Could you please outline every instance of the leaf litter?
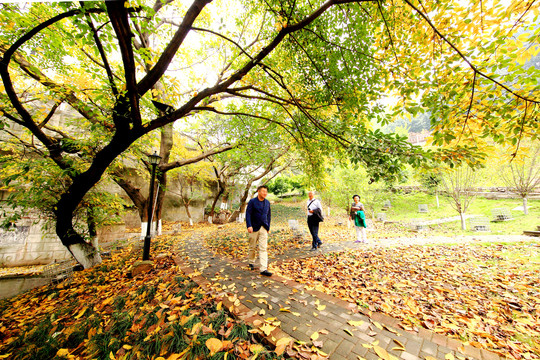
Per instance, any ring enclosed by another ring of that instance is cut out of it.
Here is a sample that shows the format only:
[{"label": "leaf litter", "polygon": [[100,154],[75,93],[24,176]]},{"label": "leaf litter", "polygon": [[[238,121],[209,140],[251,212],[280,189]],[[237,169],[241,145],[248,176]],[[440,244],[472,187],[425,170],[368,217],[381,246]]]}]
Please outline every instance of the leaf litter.
[{"label": "leaf litter", "polygon": [[[101,358],[116,359],[205,359],[209,357],[251,359],[274,359],[282,357],[260,343],[258,338],[243,321],[230,317],[215,293],[201,288],[174,264],[172,248],[187,232],[179,237],[163,236],[153,240],[152,254],[163,254],[154,261],[154,267],[150,272],[131,278],[128,267],[140,256],[140,251],[132,252],[128,249],[113,253],[111,257],[92,269],[74,273],[72,282],[44,286],[0,302],[0,357],[14,359],[58,358],[73,359]],[[279,351],[283,352],[292,348],[282,342]]]},{"label": "leaf litter", "polygon": [[538,255],[539,247],[537,243],[517,243],[512,245],[494,244],[488,246],[470,245],[384,247],[325,254],[309,258],[289,260],[275,266],[274,270],[279,274],[374,311],[382,312],[401,320],[400,326],[408,331],[422,327],[475,346],[517,359],[540,358],[540,264],[527,261],[532,251]]}]

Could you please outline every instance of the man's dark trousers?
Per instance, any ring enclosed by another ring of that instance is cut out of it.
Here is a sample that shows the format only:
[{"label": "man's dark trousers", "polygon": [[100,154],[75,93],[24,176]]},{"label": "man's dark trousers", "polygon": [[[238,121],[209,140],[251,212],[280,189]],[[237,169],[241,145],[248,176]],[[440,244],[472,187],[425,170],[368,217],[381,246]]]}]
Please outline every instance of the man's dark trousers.
[{"label": "man's dark trousers", "polygon": [[319,227],[319,222],[316,215],[310,215],[312,216],[308,216],[307,223],[308,221],[308,227],[312,236],[313,240],[312,241],[312,248],[316,248],[320,246],[322,243],[318,235]]}]

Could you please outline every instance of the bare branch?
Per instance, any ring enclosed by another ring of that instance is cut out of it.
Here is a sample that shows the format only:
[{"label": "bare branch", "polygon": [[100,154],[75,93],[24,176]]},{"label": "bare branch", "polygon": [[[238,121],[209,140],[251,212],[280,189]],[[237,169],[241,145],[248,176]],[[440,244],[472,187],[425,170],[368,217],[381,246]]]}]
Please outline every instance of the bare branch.
[{"label": "bare branch", "polygon": [[139,95],[143,95],[160,79],[167,69],[175,54],[190,30],[193,23],[203,9],[211,0],[195,0],[186,13],[180,26],[155,65],[138,84],[138,89]]},{"label": "bare branch", "polygon": [[48,123],[54,114],[56,110],[61,104],[61,102],[57,102],[59,103],[55,103],[51,109],[48,114],[43,121],[39,124],[38,123],[38,128],[40,129]]},{"label": "bare branch", "polygon": [[[85,12],[86,21],[92,31],[93,37],[97,48],[101,56],[103,63],[103,67],[105,68],[107,75],[109,79],[111,90],[114,96],[117,97],[118,95],[118,91],[115,84],[113,74],[104,50],[103,46],[101,42],[97,31],[89,14]],[[83,5],[81,2],[81,6]]]},{"label": "bare branch", "polygon": [[226,145],[226,146],[219,148],[207,151],[197,156],[187,159],[177,161],[159,165],[159,170],[163,172],[173,169],[191,164],[196,163],[213,155],[225,152],[233,149],[239,145]]}]

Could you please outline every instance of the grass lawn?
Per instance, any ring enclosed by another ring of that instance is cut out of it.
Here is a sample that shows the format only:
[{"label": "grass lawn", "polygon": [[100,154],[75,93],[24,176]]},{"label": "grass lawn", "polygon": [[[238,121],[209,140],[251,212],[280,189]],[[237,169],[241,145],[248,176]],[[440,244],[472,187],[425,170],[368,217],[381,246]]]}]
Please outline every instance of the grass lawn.
[{"label": "grass lawn", "polygon": [[[456,210],[452,208],[447,197],[439,195],[439,208],[437,208],[435,196],[419,192],[414,192],[409,194],[397,194],[389,193],[386,199],[391,201],[392,206],[388,211],[383,211],[381,206],[375,206],[375,214],[385,212],[388,220],[400,223],[386,226],[385,234],[375,234],[376,237],[408,236],[411,221],[415,219],[422,220],[431,220],[459,216]],[[502,222],[489,222],[491,231],[484,234],[504,235],[521,234],[526,230],[535,230],[540,223],[540,200],[529,200],[529,215],[524,215],[522,211],[511,210],[522,205],[522,199],[502,199],[498,200],[476,197],[472,201],[466,215],[480,215],[492,220],[492,209],[499,208],[506,208],[510,210],[514,220]],[[305,199],[295,199],[283,201],[277,200],[273,206],[280,220],[287,218],[294,218],[305,221],[305,214],[301,209],[304,204]],[[460,235],[478,235],[478,232],[467,230],[463,231],[459,220],[451,222],[429,226],[429,235],[443,235],[447,236]],[[340,220],[345,220],[348,215],[341,209],[331,209],[332,216],[326,222],[333,224]],[[428,204],[429,213],[418,213],[418,204]],[[371,218],[371,209],[366,215]],[[288,209],[284,212],[280,212],[280,209]],[[469,220],[467,220],[467,228],[469,228]]]},{"label": "grass lawn", "polygon": [[[502,222],[490,222],[491,233],[496,234],[522,234],[524,230],[535,230],[537,225],[540,225],[540,200],[529,200],[529,215],[524,215],[523,211],[517,211],[511,210],[522,205],[521,199],[487,199],[480,197],[476,197],[472,201],[466,214],[483,216],[493,220],[492,209],[499,208],[506,208],[510,210],[514,220]],[[439,201],[440,207],[436,208],[436,203],[435,196],[423,193],[413,193],[409,194],[392,194],[391,200],[392,204],[392,208],[386,212],[388,219],[404,222],[408,222],[411,219],[436,219],[456,216],[460,215],[451,206],[447,196],[439,196]],[[470,231],[462,231],[458,220],[454,222],[442,224],[434,228],[435,231],[443,232],[450,232],[456,234],[476,234],[476,232]],[[429,213],[418,213],[418,204],[427,204],[429,209]],[[380,212],[381,208],[376,211]],[[469,223],[467,219],[467,227]]]}]

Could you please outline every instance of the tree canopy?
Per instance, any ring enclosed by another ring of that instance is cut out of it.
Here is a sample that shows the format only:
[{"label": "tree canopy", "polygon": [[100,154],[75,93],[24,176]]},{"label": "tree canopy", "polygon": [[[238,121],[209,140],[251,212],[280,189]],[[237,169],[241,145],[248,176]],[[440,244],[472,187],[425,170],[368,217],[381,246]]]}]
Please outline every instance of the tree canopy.
[{"label": "tree canopy", "polygon": [[[522,65],[539,51],[537,19],[540,5],[532,1],[506,1],[468,2],[445,0],[424,4],[415,0],[400,0],[389,3],[367,0],[296,1],[292,0],[252,0],[224,1],[196,0],[188,2],[140,1],[61,3],[2,4],[0,37],[2,92],[0,96],[1,125],[18,143],[19,154],[29,151],[55,165],[55,180],[64,184],[52,205],[57,234],[77,257],[91,259],[85,266],[99,261],[95,251],[74,228],[74,215],[93,187],[103,179],[111,165],[123,159],[121,155],[138,142],[151,140],[156,129],[220,114],[224,126],[234,121],[244,124],[231,130],[264,136],[271,132],[300,152],[306,163],[316,171],[325,155],[365,163],[372,179],[398,176],[403,163],[417,165],[428,157],[455,163],[465,160],[477,165],[489,142],[512,145],[517,153],[522,137],[538,138],[539,69]],[[404,114],[430,113],[434,145],[445,147],[430,152],[408,145],[402,138],[373,130],[373,121],[385,124]],[[50,121],[63,105],[73,110],[59,125]],[[152,99],[169,105],[167,112],[156,108]],[[14,124],[26,130],[19,135],[10,130]]]}]

